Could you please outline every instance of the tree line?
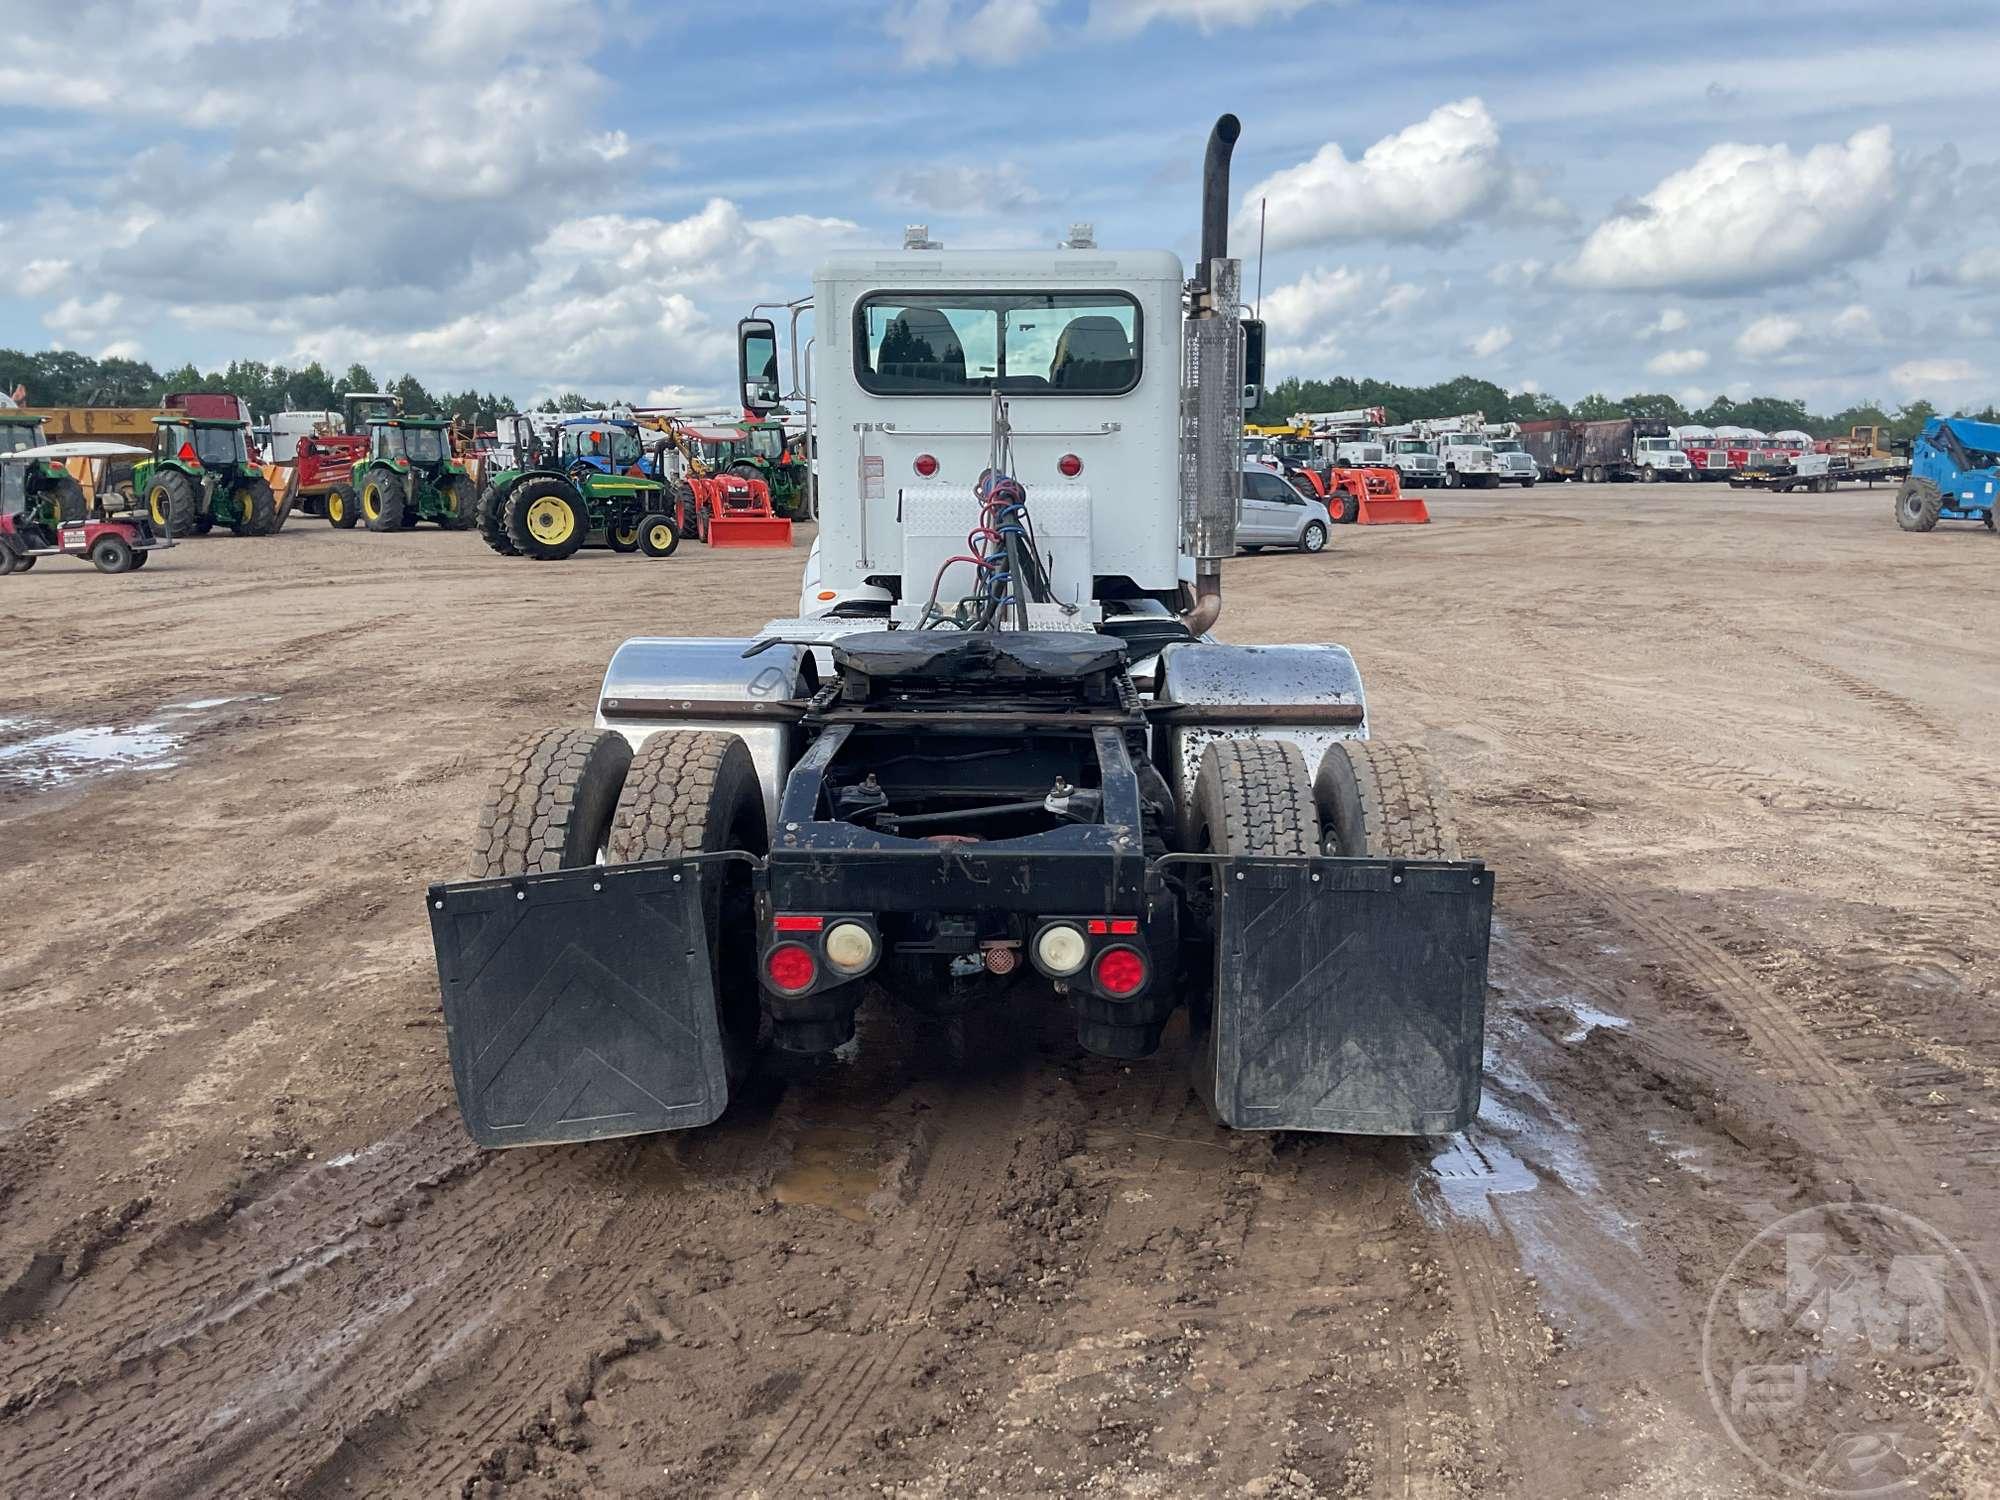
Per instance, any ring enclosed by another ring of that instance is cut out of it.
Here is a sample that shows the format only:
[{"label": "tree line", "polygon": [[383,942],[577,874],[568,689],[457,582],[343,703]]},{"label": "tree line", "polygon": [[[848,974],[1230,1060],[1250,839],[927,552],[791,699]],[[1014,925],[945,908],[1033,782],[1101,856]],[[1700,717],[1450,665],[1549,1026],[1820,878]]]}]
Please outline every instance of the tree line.
[{"label": "tree line", "polygon": [[[250,360],[234,360],[222,371],[202,372],[192,362],[162,373],[149,363],[119,358],[96,358],[68,350],[24,351],[0,348],[0,391],[24,390],[29,406],[157,406],[167,392],[223,392],[241,397],[260,419],[273,412],[338,410],[342,394],[355,391],[390,391],[400,398],[404,412],[455,417],[476,428],[492,428],[497,415],[520,410],[511,397],[501,393],[431,391],[408,373],[384,385],[364,364],[354,363],[337,377],[316,361],[299,368]],[[568,392],[542,402],[539,411],[572,413],[611,404]]]},{"label": "tree line", "polygon": [[[1722,396],[1694,411],[1666,393],[1641,393],[1617,400],[1594,393],[1571,405],[1539,392],[1509,392],[1493,382],[1465,375],[1425,387],[1343,376],[1327,380],[1286,379],[1273,387],[1249,418],[1256,423],[1282,424],[1292,413],[1383,406],[1396,422],[1480,412],[1494,422],[1553,419],[1659,418],[1675,425],[1736,425],[1771,432],[1797,428],[1818,435],[1844,433],[1856,425],[1880,425],[1894,438],[1912,438],[1939,408],[1922,399],[1895,408],[1866,402],[1826,415],[1810,413],[1803,402],[1767,395],[1738,401]],[[30,352],[0,348],[0,390],[25,389],[30,406],[156,406],[168,391],[220,392],[240,396],[259,417],[283,410],[336,410],[345,392],[388,390],[400,397],[405,412],[455,417],[476,428],[492,428],[497,415],[522,409],[501,392],[431,392],[408,373],[385,385],[358,362],[336,377],[316,361],[297,369],[253,360],[234,360],[222,371],[203,372],[190,363],[163,373],[143,361],[89,356],[65,349]],[[567,391],[539,403],[539,411],[561,413],[598,409],[616,403]],[[2000,418],[1990,407],[1968,414],[1990,422]]]},{"label": "tree line", "polygon": [[[1721,395],[1699,409],[1689,409],[1669,393],[1641,393],[1617,399],[1594,393],[1570,405],[1539,392],[1510,392],[1492,382],[1465,375],[1429,386],[1406,386],[1391,382],[1342,376],[1327,380],[1288,378],[1270,389],[1248,420],[1261,424],[1281,424],[1293,413],[1385,407],[1393,423],[1482,412],[1490,422],[1561,419],[1600,420],[1624,417],[1661,419],[1672,425],[1739,426],[1768,432],[1799,430],[1818,435],[1844,434],[1857,425],[1878,425],[1892,438],[1912,438],[1940,409],[1925,399],[1894,407],[1867,401],[1830,414],[1811,413],[1804,402],[1766,395],[1734,400]],[[1991,406],[1982,411],[1963,413],[1989,422],[2000,418]]]}]

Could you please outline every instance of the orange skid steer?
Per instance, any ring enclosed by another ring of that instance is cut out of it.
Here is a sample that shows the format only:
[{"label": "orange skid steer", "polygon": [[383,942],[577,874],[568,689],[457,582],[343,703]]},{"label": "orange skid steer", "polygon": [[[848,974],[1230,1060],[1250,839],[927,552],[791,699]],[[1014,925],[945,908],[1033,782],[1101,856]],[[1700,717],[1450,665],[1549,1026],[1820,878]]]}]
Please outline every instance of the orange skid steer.
[{"label": "orange skid steer", "polygon": [[[1402,491],[1399,471],[1386,467],[1334,468],[1329,472],[1330,490],[1328,498],[1329,510],[1340,519],[1351,518],[1356,524],[1426,524],[1431,520],[1422,497]],[[1340,516],[1342,510],[1349,511],[1349,516]]]}]

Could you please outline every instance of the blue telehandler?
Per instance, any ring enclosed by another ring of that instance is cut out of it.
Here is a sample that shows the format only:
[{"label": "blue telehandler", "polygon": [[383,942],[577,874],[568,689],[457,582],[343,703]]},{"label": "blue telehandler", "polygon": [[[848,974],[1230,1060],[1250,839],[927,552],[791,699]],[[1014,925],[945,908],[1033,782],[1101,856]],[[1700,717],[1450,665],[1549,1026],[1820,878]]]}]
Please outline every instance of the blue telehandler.
[{"label": "blue telehandler", "polygon": [[1931,531],[1939,520],[1979,521],[1996,530],[1996,490],[2000,490],[2000,424],[1959,417],[1934,417],[1926,424],[1913,445],[1910,474],[1901,485],[1896,502],[1897,523],[1906,531]]}]

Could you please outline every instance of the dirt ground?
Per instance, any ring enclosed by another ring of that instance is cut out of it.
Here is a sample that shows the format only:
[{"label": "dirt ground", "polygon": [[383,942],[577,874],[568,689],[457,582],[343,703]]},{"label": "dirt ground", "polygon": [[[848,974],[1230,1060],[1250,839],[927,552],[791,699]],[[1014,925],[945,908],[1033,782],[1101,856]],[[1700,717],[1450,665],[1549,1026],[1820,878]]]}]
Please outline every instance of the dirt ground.
[{"label": "dirt ground", "polygon": [[[1463,1140],[1401,1141],[1225,1134],[1190,1096],[1178,1028],[1159,1058],[1131,1066],[1084,1056],[1046,1003],[951,1028],[870,1005],[852,1058],[771,1071],[707,1131],[596,1146],[481,1154],[452,1106],[421,887],[460,874],[489,753],[521,730],[586,719],[603,664],[629,633],[745,633],[792,609],[803,552],[503,561],[469,535],[343,533],[300,519],[276,539],[194,541],[126,579],[56,560],[0,584],[0,846],[8,879],[0,974],[0,1482],[7,1496],[750,1495],[1735,1496],[1787,1492],[1732,1441],[1704,1382],[1704,1318],[1738,1251],[1775,1220],[1822,1203],[1882,1202],[1931,1225],[2000,1287],[2000,652],[1992,628],[2000,538],[1964,527],[1900,534],[1885,491],[1750,498],[1712,487],[1545,488],[1433,498],[1431,527],[1342,528],[1325,556],[1259,555],[1228,569],[1227,639],[1344,641],[1363,664],[1378,734],[1426,743],[1443,764],[1470,851],[1498,872],[1486,1108]],[[1886,1358],[1875,1415],[1926,1444],[1911,1496],[2000,1494],[1991,1408],[1947,1367]],[[1801,1428],[1745,1444],[1805,1473],[1816,1438]]]}]

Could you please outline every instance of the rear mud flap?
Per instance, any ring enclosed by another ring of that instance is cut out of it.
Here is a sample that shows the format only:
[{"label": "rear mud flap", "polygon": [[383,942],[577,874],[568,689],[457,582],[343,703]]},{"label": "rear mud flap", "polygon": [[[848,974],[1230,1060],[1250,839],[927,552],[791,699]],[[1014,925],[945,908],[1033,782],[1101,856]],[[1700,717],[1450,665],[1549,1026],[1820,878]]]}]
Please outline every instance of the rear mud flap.
[{"label": "rear mud flap", "polygon": [[454,1083],[466,1128],[486,1148],[561,1143],[704,1126],[720,1116],[728,1100],[727,1072],[701,898],[701,866],[695,861],[673,861],[432,887],[427,892]]},{"label": "rear mud flap", "polygon": [[1217,863],[1216,966],[1211,1030],[1197,1081],[1222,1123],[1238,1129],[1287,1129],[1377,1135],[1441,1134],[1464,1129],[1476,1114],[1480,1097],[1485,986],[1492,898],[1492,875],[1476,864],[1416,864],[1369,859],[1265,860],[1238,858]]}]

